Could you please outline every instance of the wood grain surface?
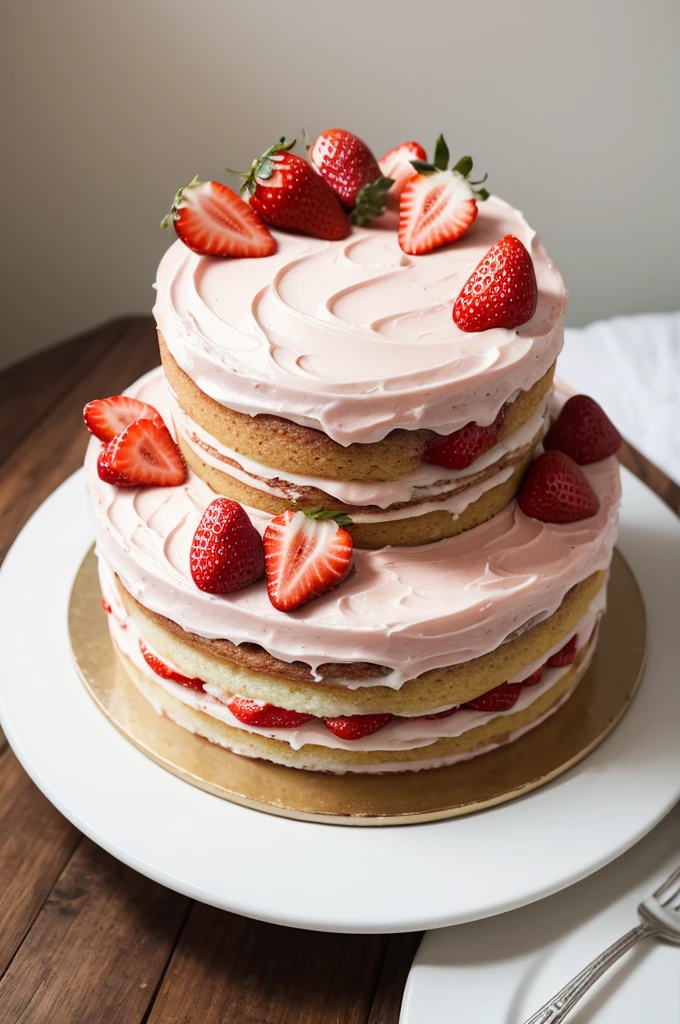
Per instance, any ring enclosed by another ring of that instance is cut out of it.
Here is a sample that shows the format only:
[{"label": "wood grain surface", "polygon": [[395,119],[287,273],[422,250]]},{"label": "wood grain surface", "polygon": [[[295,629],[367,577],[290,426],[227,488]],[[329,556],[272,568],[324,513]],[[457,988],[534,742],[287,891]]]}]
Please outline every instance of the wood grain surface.
[{"label": "wood grain surface", "polygon": [[[51,806],[28,778],[0,734],[0,1024],[316,1024],[397,1024],[403,988],[420,936],[352,936],[312,933],[250,921],[188,900],[125,867],[85,838]],[[54,488],[81,465],[88,437],[80,413],[87,400],[116,393],[158,363],[155,333],[150,317],[120,319],[63,343],[0,374],[0,559],[26,520]],[[680,488],[627,444],[620,459],[680,515]]]}]

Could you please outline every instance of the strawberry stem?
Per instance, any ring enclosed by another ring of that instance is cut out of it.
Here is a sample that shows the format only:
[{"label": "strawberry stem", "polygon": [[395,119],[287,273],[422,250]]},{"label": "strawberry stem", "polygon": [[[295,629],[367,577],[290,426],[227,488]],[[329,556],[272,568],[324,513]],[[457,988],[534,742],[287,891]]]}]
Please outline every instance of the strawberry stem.
[{"label": "strawberry stem", "polygon": [[198,176],[194,176],[191,182],[181,187],[177,192],[174,199],[169,213],[165,215],[160,225],[162,230],[172,225],[177,216],[179,207],[182,201],[184,190],[205,184],[199,180]]},{"label": "strawberry stem", "polygon": [[350,221],[357,226],[362,226],[368,221],[383,214],[385,210],[388,190],[394,183],[394,179],[381,175],[378,179],[363,186],[357,195],[354,207],[350,215]]},{"label": "strawberry stem", "polygon": [[273,158],[278,154],[292,150],[296,143],[296,138],[287,143],[284,136],[279,141],[267,149],[260,157],[253,160],[250,170],[246,172],[233,171],[227,168],[227,172],[235,174],[244,179],[240,191],[241,198],[247,200],[255,194],[259,179],[269,179],[274,172],[276,164]]},{"label": "strawberry stem", "polygon": [[[448,170],[449,158],[449,150],[442,133],[435,142],[435,149],[434,162],[430,163],[415,159],[410,161],[416,172],[420,174],[430,175]],[[476,198],[482,201],[488,199],[490,194],[485,188],[475,188],[485,182],[489,174],[484,174],[483,178],[476,182],[468,179],[473,167],[473,159],[469,156],[462,156],[451,170],[466,179],[473,188]]]}]

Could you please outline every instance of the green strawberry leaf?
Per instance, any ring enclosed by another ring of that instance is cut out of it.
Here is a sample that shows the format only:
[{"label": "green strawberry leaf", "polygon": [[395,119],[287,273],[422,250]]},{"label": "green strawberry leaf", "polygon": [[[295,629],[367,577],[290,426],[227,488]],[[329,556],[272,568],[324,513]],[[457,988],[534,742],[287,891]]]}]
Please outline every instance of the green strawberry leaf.
[{"label": "green strawberry leaf", "polygon": [[334,521],[337,525],[342,526],[350,525],[353,522],[351,516],[345,513],[324,508],[323,506],[318,505],[302,509],[303,514],[312,519]]},{"label": "green strawberry leaf", "polygon": [[394,180],[382,175],[375,182],[365,184],[357,195],[354,208],[350,215],[351,222],[358,226],[362,226],[373,218],[381,215],[385,211],[387,191],[394,184]]},{"label": "green strawberry leaf", "polygon": [[435,168],[442,171],[447,170],[450,158],[449,149],[442,134],[440,134],[436,141],[434,157],[434,164]]}]

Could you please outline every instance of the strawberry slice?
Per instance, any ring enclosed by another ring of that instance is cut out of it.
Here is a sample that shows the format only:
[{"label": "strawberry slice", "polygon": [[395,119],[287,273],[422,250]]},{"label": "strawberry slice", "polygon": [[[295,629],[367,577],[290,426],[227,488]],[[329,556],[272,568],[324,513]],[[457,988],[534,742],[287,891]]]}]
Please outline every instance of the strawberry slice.
[{"label": "strawberry slice", "polygon": [[554,668],[567,666],[573,663],[576,655],[578,636],[575,634],[561,649],[550,657],[546,663],[548,667]]},{"label": "strawberry slice", "polygon": [[262,540],[242,506],[236,501],[220,496],[207,507],[194,534],[190,550],[190,571],[196,587],[207,593],[224,594],[239,590],[258,580],[264,573],[264,554]]},{"label": "strawberry slice", "polygon": [[235,695],[226,703],[234,717],[244,724],[262,728],[278,728],[283,729],[299,727],[310,721],[315,716],[262,703]]},{"label": "strawberry slice", "polygon": [[529,321],[535,313],[537,302],[537,284],[532,258],[520,240],[512,235],[506,235],[488,250],[463,287],[453,307],[453,319],[461,331],[475,333],[494,328],[513,329]]},{"label": "strawberry slice", "polygon": [[306,512],[290,510],[272,519],[265,531],[263,539],[268,592],[271,603],[280,611],[291,611],[313,598],[325,593],[340,583],[351,569],[353,545],[351,536],[340,524],[351,522],[348,516],[314,509]]},{"label": "strawberry slice", "polygon": [[543,666],[538,667],[532,674],[521,681],[522,687],[538,685],[541,682],[543,673]]},{"label": "strawberry slice", "polygon": [[557,419],[550,428],[543,443],[546,450],[557,450],[563,452],[580,465],[590,464],[615,454],[621,445],[621,436],[599,404],[587,395],[577,395],[570,398],[563,407]]},{"label": "strawberry slice", "polygon": [[516,703],[522,688],[522,683],[513,683],[505,682],[463,705],[464,708],[487,712],[500,712],[508,710]]},{"label": "strawberry slice", "polygon": [[149,419],[162,424],[163,420],[157,410],[149,404],[124,395],[119,395],[108,398],[90,401],[83,409],[83,417],[86,425],[92,434],[100,440],[107,442],[111,440],[127,426],[134,421],[140,419]]},{"label": "strawberry slice", "polygon": [[455,241],[468,231],[476,219],[478,212],[477,201],[489,198],[485,188],[477,188],[482,182],[472,182],[468,179],[474,163],[469,156],[461,158],[452,169],[448,170],[449,150],[441,134],[436,143],[434,160],[432,164],[416,159],[412,161],[415,173],[404,185],[400,201],[399,244],[403,251],[412,255],[423,255],[440,246]]},{"label": "strawberry slice", "polygon": [[398,197],[400,196],[407,181],[417,173],[412,163],[413,160],[418,160],[424,163],[427,162],[427,155],[425,150],[418,142],[410,141],[401,144],[384,154],[379,161],[380,172],[387,178],[392,179],[394,183],[389,190],[390,195]]},{"label": "strawberry slice", "polygon": [[393,714],[374,714],[372,715],[363,715],[345,716],[324,719],[324,723],[327,729],[340,738],[346,740],[356,740],[375,733],[386,726],[393,718]]},{"label": "strawberry slice", "polygon": [[460,710],[459,705],[446,710],[432,714],[417,716],[417,720],[438,720],[448,718]]},{"label": "strawberry slice", "polygon": [[141,652],[146,663],[158,676],[164,679],[172,681],[186,687],[197,691],[204,692],[204,684],[202,680],[185,676],[174,670],[153,653],[149,649],[141,638],[139,644]]},{"label": "strawberry slice", "polygon": [[346,209],[350,210],[352,223],[362,225],[372,218],[380,216],[385,210],[387,193],[393,183],[392,179],[383,175],[377,161],[368,146],[359,138],[346,130],[332,129],[322,132],[308,150],[309,159],[316,172],[325,180]]},{"label": "strawberry slice", "polygon": [[180,452],[165,425],[155,419],[140,419],[132,422],[101,448],[97,462],[98,476],[105,482],[125,487],[146,486],[178,486],[186,480],[186,468]]},{"label": "strawberry slice", "polygon": [[491,425],[483,426],[471,422],[454,432],[431,444],[423,453],[423,461],[451,469],[465,469],[497,443],[506,416],[506,408],[504,404]]},{"label": "strawberry slice", "polygon": [[265,222],[278,229],[294,231],[327,240],[341,240],[349,234],[351,227],[348,217],[332,189],[315,173],[306,160],[290,151],[295,144],[295,140],[289,143],[283,138],[252,163],[251,171],[244,175],[241,196]]},{"label": "strawberry slice", "polygon": [[571,523],[594,516],[600,506],[599,499],[591,487],[586,476],[576,463],[566,455],[557,451],[546,451],[533,462],[518,494],[518,504],[523,513],[542,522],[555,523]]},{"label": "strawberry slice", "polygon": [[161,229],[173,225],[178,236],[188,248],[200,255],[239,257],[264,257],[273,254],[277,248],[275,239],[253,210],[232,189],[221,183],[213,181],[201,182],[196,176],[190,183],[178,190],[170,211],[161,223]]}]

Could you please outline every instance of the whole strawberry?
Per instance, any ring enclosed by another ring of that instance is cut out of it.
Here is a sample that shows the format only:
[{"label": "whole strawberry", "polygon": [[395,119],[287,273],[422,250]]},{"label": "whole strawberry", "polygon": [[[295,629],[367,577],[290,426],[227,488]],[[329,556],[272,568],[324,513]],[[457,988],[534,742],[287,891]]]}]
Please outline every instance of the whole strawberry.
[{"label": "whole strawberry", "polygon": [[558,450],[569,456],[579,465],[590,464],[615,454],[621,445],[621,436],[597,402],[585,395],[576,395],[569,399],[563,407],[557,419],[552,425],[544,441],[544,448],[551,450]]},{"label": "whole strawberry", "polygon": [[453,307],[453,319],[460,330],[467,332],[479,332],[494,328],[513,329],[527,322],[534,314],[537,304],[537,283],[532,259],[526,248],[516,236],[506,235],[488,250],[463,287]]},{"label": "whole strawberry", "polygon": [[224,594],[239,590],[258,580],[264,573],[264,555],[262,539],[239,502],[223,497],[215,499],[206,509],[195,532],[190,549],[190,571],[195,584],[202,591],[215,594]]},{"label": "whole strawberry", "polygon": [[290,152],[296,141],[286,142],[283,138],[254,161],[248,174],[244,175],[241,196],[262,220],[275,228],[294,231],[326,240],[341,240],[349,234],[351,227],[348,217],[332,190],[314,171],[304,158]]},{"label": "whole strawberry", "polygon": [[540,455],[532,464],[519,492],[518,503],[521,510],[528,516],[544,522],[561,524],[575,522],[595,515],[599,508],[599,500],[579,466],[569,456],[557,451],[547,451]]},{"label": "whole strawberry", "polygon": [[308,149],[309,158],[316,171],[328,184],[346,209],[351,210],[351,221],[359,226],[372,218],[380,216],[385,210],[387,192],[394,183],[392,179],[383,175],[376,159],[367,145],[355,135],[343,129],[332,129],[322,132]]},{"label": "whole strawberry", "polygon": [[487,176],[476,182],[468,180],[474,164],[470,156],[464,156],[449,170],[449,149],[441,134],[436,142],[433,163],[427,163],[418,158],[411,161],[415,173],[404,182],[400,199],[399,244],[403,251],[411,255],[423,255],[440,246],[454,242],[465,234],[472,226],[478,216],[478,201],[486,200],[489,194],[486,189],[479,187]]}]

